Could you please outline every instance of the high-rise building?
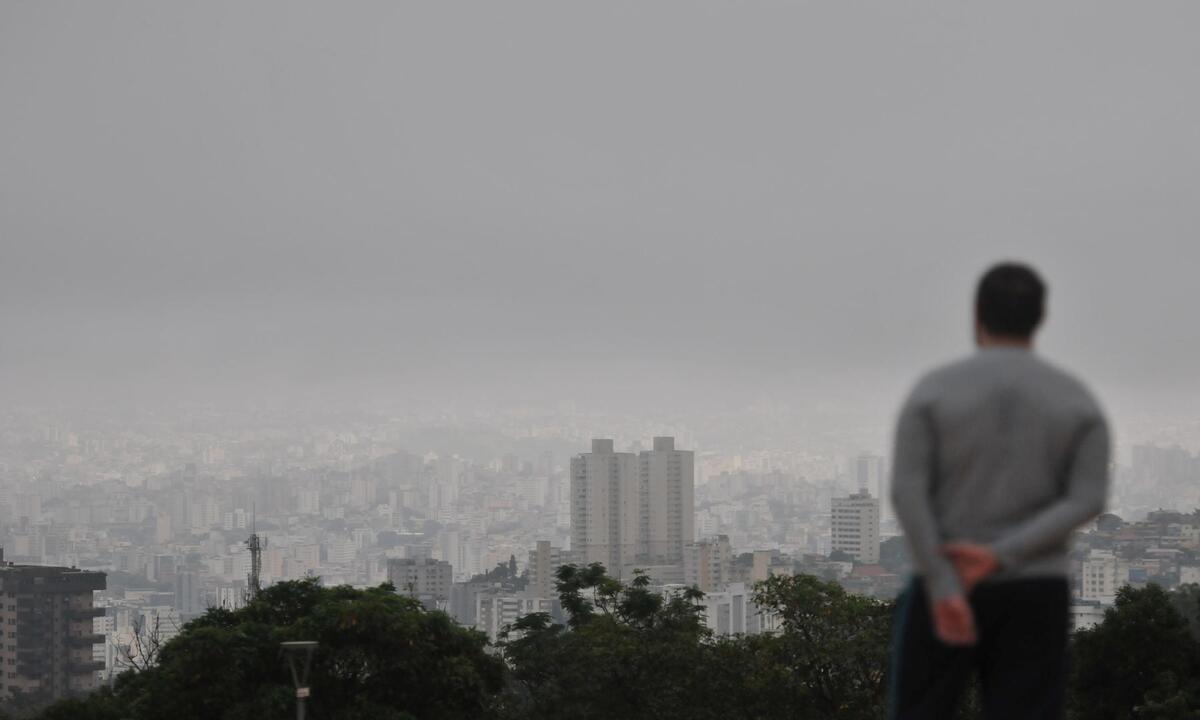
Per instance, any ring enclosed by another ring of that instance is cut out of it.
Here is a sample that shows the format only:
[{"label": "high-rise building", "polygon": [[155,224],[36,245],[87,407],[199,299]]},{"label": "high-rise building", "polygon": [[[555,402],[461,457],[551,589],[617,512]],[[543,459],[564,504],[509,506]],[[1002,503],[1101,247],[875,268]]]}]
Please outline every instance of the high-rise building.
[{"label": "high-rise building", "polygon": [[891,519],[891,512],[890,503],[886,501],[888,493],[885,459],[881,456],[868,453],[863,453],[854,458],[853,469],[858,491],[866,491],[880,500],[880,515],[881,523]]},{"label": "high-rise building", "polygon": [[635,561],[639,547],[640,515],[641,496],[637,458],[633,453],[614,452],[612,439],[593,439],[590,453],[581,453],[571,459],[571,495],[572,501],[571,524],[572,553],[584,564],[599,562],[616,574],[624,565]]},{"label": "high-rise building", "polygon": [[877,564],[879,560],[880,538],[880,500],[866,491],[860,491],[847,497],[834,497],[831,503],[831,533],[832,537],[831,550],[845,552],[859,564]]},{"label": "high-rise building", "polygon": [[672,437],[656,437],[652,449],[638,454],[614,452],[612,439],[592,440],[592,451],[575,456],[571,462],[571,494],[572,556],[581,563],[600,562],[617,575],[634,563],[683,565],[684,545],[694,542],[694,460],[692,451],[676,451]]},{"label": "high-rise building", "polygon": [[104,609],[93,607],[93,591],[105,589],[106,574],[69,568],[3,564],[0,554],[0,628],[4,629],[0,643],[0,699],[10,697],[14,692],[43,693],[54,699],[87,692],[96,687],[97,674],[106,664],[93,660],[93,645],[104,643],[104,636],[94,633],[93,618],[104,614]]},{"label": "high-rise building", "polygon": [[180,615],[189,619],[202,613],[205,609],[201,602],[199,580],[196,572],[189,569],[180,569],[174,575],[174,606]]},{"label": "high-rise building", "polygon": [[691,451],[675,450],[674,437],[654,437],[653,449],[639,453],[640,489],[642,495],[640,533],[642,542],[639,560],[657,564],[678,564],[683,562],[684,546],[694,541],[694,457]]},{"label": "high-rise building", "polygon": [[551,545],[550,541],[538,540],[534,550],[530,551],[528,561],[528,590],[533,597],[544,598],[552,598],[557,597],[556,583],[556,573],[561,566],[569,562],[569,554]]},{"label": "high-rise building", "polygon": [[732,581],[732,550],[728,536],[721,535],[716,538],[686,545],[684,549],[684,577],[686,585],[695,586],[707,593],[714,592]]},{"label": "high-rise building", "polygon": [[387,567],[388,580],[395,588],[397,593],[417,598],[428,607],[443,609],[449,599],[452,582],[453,571],[450,563],[429,558],[393,558],[388,560]]},{"label": "high-rise building", "polygon": [[884,457],[867,453],[862,453],[854,459],[854,473],[858,491],[866,491],[878,498],[885,498],[884,477]]}]

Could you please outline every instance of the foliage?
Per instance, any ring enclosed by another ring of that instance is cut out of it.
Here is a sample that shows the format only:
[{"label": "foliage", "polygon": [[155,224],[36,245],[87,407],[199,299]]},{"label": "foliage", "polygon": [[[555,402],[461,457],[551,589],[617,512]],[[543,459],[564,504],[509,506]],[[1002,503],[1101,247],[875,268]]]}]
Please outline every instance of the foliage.
[{"label": "foliage", "polygon": [[1194,584],[1186,584],[1180,586],[1171,592],[1170,596],[1173,606],[1187,621],[1193,638],[1200,641],[1200,585]]},{"label": "foliage", "polygon": [[1070,700],[1071,716],[1077,720],[1117,720],[1123,718],[1147,718],[1176,719],[1200,717],[1200,682],[1196,679],[1200,666],[1200,650],[1189,632],[1188,621],[1175,607],[1169,594],[1156,584],[1142,588],[1123,587],[1117,594],[1115,606],[1106,612],[1103,622],[1094,628],[1077,632],[1073,642],[1073,675]]},{"label": "foliage", "polygon": [[887,666],[893,608],[890,603],[847,593],[840,585],[805,575],[772,577],[759,586],[755,602],[778,616],[783,631],[770,646],[771,656],[781,671],[779,692],[786,693],[786,700],[796,716],[819,718],[851,717],[864,719],[883,716],[886,694],[885,671]]},{"label": "foliage", "polygon": [[313,580],[278,583],[261,592],[248,607],[234,611],[212,608],[162,647],[156,665],[143,672],[121,674],[112,693],[94,693],[75,707],[61,703],[44,712],[42,718],[90,717],[96,720],[183,720],[221,718],[228,720],[267,720],[294,716],[294,689],[279,643],[290,640],[318,640],[308,685],[313,689],[308,706],[313,717],[355,720],[360,718],[452,720],[481,717],[504,682],[502,662],[486,653],[484,636],[458,626],[444,613],[426,611],[415,601],[395,594],[385,587],[358,590],[343,586],[324,589]]},{"label": "foliage", "polygon": [[504,716],[540,719],[568,717],[583,718],[672,719],[875,718],[882,713],[890,615],[889,604],[847,594],[837,585],[808,576],[773,579],[759,587],[755,603],[781,620],[781,632],[750,636],[714,637],[704,625],[703,593],[693,588],[665,598],[649,589],[649,578],[638,572],[628,584],[608,576],[600,564],[563,567],[558,574],[560,601],[569,618],[563,626],[542,615],[529,616],[516,623],[502,646],[512,669],[512,683],[503,705]]},{"label": "foliage", "polygon": [[595,564],[582,568],[567,565],[558,571],[559,598],[569,617],[567,625],[553,623],[545,613],[524,617],[510,629],[501,646],[512,669],[512,684],[502,701],[501,712],[507,718],[643,718],[706,717],[695,710],[698,662],[703,664],[701,642],[708,634],[700,620],[699,591],[689,590],[668,599],[649,589],[649,578],[639,572],[628,586],[606,575],[603,565]]},{"label": "foliage", "polygon": [[[319,641],[309,680],[311,717],[339,720],[549,720],[558,718],[644,720],[878,720],[885,711],[885,688],[893,605],[848,593],[838,585],[812,576],[773,577],[755,588],[754,604],[776,629],[760,635],[716,636],[706,627],[705,595],[693,587],[661,595],[641,571],[626,581],[609,576],[602,565],[560,567],[556,582],[565,621],[540,613],[520,618],[489,651],[481,634],[457,626],[443,613],[429,611],[385,585],[365,590],[320,587],[315,580],[280,583],[265,590],[245,609],[211,609],[160,648],[156,665],[118,677],[115,687],[53,705],[39,715],[40,720],[281,720],[294,716],[294,692],[278,643],[289,640]],[[1186,586],[1173,594],[1153,586],[1122,589],[1101,625],[1074,635],[1068,709],[1072,720],[1138,719],[1200,720],[1200,646],[1193,636],[1200,614],[1200,588]],[[978,691],[972,688],[959,717],[978,717]],[[6,704],[4,711],[22,718],[30,715],[20,702]],[[513,577],[511,560],[495,571]]]}]

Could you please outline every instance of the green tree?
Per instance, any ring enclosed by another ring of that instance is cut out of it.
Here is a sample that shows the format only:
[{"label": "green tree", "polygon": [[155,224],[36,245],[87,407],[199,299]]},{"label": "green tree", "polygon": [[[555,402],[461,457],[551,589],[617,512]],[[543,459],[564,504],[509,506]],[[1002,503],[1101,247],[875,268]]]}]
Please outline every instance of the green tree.
[{"label": "green tree", "polygon": [[1189,583],[1180,586],[1170,593],[1173,606],[1187,621],[1193,638],[1200,641],[1200,585]]},{"label": "green tree", "polygon": [[388,586],[359,590],[344,586],[324,588],[312,580],[279,583],[264,590],[248,607],[235,611],[213,609],[188,625],[162,648],[157,665],[145,671],[120,675],[113,693],[94,693],[76,707],[60,704],[47,711],[43,718],[86,717],[102,720],[129,718],[136,720],[267,720],[293,717],[294,693],[291,680],[279,644],[288,640],[315,640],[320,643],[308,681],[313,693],[308,704],[314,717],[356,720],[362,718],[452,720],[484,717],[504,682],[504,664],[486,652],[484,635],[458,626],[444,613],[427,611],[414,600],[396,595]]},{"label": "green tree", "polygon": [[553,623],[545,613],[523,617],[509,631],[500,645],[511,667],[512,685],[503,702],[504,717],[542,719],[569,717],[582,719],[623,718],[628,720],[714,717],[695,697],[705,669],[704,640],[710,636],[701,621],[700,592],[693,589],[667,599],[649,588],[650,579],[639,571],[628,585],[608,576],[602,564],[583,567],[565,566],[557,572],[560,601],[568,616],[566,625]]},{"label": "green tree", "polygon": [[1114,607],[1106,611],[1103,622],[1094,628],[1076,632],[1073,642],[1073,674],[1070,691],[1071,716],[1079,720],[1111,720],[1146,717],[1163,718],[1193,718],[1200,705],[1200,685],[1196,679],[1200,664],[1197,645],[1189,631],[1188,622],[1174,606],[1171,596],[1157,584],[1141,588],[1124,587],[1118,592]]},{"label": "green tree", "polygon": [[772,577],[759,585],[755,602],[777,616],[783,631],[770,648],[782,683],[777,691],[788,695],[778,700],[799,717],[822,718],[883,718],[886,693],[885,673],[888,662],[893,607],[891,603],[847,593],[839,584],[806,575]]}]

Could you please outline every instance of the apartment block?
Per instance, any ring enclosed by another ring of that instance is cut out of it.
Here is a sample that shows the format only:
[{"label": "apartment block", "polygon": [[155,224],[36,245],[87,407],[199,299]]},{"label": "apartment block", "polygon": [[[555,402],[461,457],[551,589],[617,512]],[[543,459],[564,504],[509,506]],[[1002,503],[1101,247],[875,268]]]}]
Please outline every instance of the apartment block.
[{"label": "apartment block", "polygon": [[0,698],[10,698],[14,692],[43,694],[54,699],[88,692],[96,687],[97,672],[104,670],[104,663],[93,660],[93,645],[104,643],[104,637],[93,631],[94,618],[104,614],[104,609],[93,607],[93,591],[105,589],[106,579],[105,573],[84,571],[73,568],[4,564],[0,554],[0,626],[4,635],[0,640]]},{"label": "apartment block", "polygon": [[875,564],[879,563],[880,539],[880,499],[870,495],[869,491],[862,490],[849,496],[833,498],[831,502],[831,551],[842,551],[851,556],[857,564]]}]

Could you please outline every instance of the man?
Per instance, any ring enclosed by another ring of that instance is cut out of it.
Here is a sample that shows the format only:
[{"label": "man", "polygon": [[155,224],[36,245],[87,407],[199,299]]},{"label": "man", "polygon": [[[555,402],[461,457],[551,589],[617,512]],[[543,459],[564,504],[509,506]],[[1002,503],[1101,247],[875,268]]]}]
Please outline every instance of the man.
[{"label": "man", "polygon": [[992,267],[979,281],[975,304],[976,354],[927,374],[917,385],[901,410],[896,432],[892,484],[894,509],[907,537],[917,576],[898,604],[891,686],[892,719],[950,718],[972,672],[978,672],[985,718],[1062,718],[1069,605],[1067,552],[1072,531],[1103,511],[1108,482],[1109,434],[1102,412],[1088,390],[1078,381],[1033,353],[1033,336],[1044,316],[1045,286],[1033,269],[1016,263]]}]

